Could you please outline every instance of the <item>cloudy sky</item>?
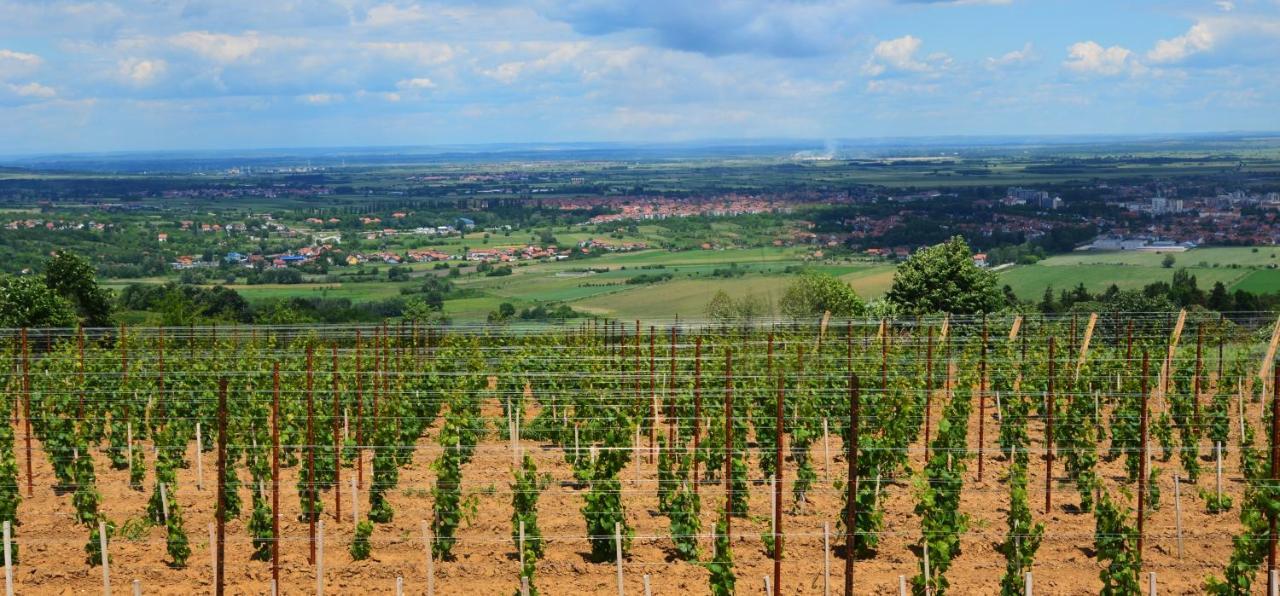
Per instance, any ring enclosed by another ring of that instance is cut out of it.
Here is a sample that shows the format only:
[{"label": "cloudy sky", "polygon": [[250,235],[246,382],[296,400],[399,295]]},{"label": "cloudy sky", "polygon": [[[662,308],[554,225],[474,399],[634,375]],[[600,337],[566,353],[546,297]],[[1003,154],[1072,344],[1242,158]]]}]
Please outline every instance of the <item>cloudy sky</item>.
[{"label": "cloudy sky", "polygon": [[421,2],[394,0],[0,0],[0,154],[77,151],[574,141],[658,141],[743,138],[834,138],[976,134],[1148,133],[1280,129],[1280,0],[497,0]]}]

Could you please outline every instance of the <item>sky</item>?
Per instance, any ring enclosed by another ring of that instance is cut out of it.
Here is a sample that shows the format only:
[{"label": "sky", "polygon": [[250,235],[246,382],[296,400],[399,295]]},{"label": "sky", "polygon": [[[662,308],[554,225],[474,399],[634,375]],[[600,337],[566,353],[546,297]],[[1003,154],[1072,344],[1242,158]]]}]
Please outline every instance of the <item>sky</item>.
[{"label": "sky", "polygon": [[827,139],[967,135],[1126,134],[1280,130],[1280,0],[497,0],[421,2],[394,0],[0,0],[0,154],[144,150],[598,141],[631,143],[772,138]]}]

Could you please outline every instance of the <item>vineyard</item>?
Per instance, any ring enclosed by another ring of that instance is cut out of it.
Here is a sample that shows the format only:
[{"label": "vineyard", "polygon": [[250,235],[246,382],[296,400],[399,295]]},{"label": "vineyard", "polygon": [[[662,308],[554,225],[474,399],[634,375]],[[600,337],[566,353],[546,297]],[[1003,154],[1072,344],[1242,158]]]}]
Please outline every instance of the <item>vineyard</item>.
[{"label": "vineyard", "polygon": [[343,327],[219,327],[4,330],[0,440],[0,503],[8,593],[134,593],[697,594],[1008,594],[1264,593],[1275,564],[1280,472],[1278,350],[1280,324],[1268,315],[1223,317],[1201,312],[836,321],[726,327],[670,321],[660,325],[593,320],[570,327],[425,327],[410,322]]}]

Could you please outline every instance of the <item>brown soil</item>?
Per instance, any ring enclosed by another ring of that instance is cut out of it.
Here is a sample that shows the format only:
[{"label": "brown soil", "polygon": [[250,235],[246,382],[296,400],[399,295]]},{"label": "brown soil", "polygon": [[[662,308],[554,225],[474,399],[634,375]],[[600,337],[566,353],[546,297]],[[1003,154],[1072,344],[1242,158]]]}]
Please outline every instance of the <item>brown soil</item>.
[{"label": "brown soil", "polygon": [[[425,561],[420,522],[431,517],[432,462],[437,448],[429,436],[421,442],[412,464],[400,472],[400,485],[391,495],[396,520],[374,530],[372,559],[354,563],[347,551],[353,531],[349,495],[344,490],[341,522],[332,518],[333,492],[326,492],[324,583],[328,594],[393,594],[397,575],[404,578],[406,593],[425,593]],[[464,469],[465,492],[478,498],[478,516],[460,531],[455,561],[436,561],[435,591],[440,594],[515,594],[519,586],[519,566],[510,537],[511,456],[507,443],[494,436]],[[1157,572],[1160,594],[1201,593],[1205,576],[1221,573],[1231,553],[1231,536],[1239,531],[1240,480],[1234,451],[1226,460],[1226,489],[1235,499],[1235,510],[1216,516],[1207,515],[1197,489],[1214,490],[1213,462],[1207,461],[1198,487],[1182,486],[1183,553],[1177,557],[1173,479],[1176,462],[1158,463],[1163,505],[1148,521],[1144,572]],[[36,444],[35,493],[20,505],[21,564],[15,571],[16,592],[22,594],[73,594],[101,592],[101,568],[86,565],[83,547],[89,533],[74,522],[71,496],[54,494],[52,472]],[[114,593],[129,593],[131,580],[140,580],[143,594],[188,594],[212,592],[208,529],[213,519],[213,490],[197,491],[194,466],[180,472],[178,494],[193,552],[186,569],[168,567],[163,528],[155,528],[139,543],[118,539],[110,544],[110,573]],[[1033,568],[1036,590],[1046,594],[1094,594],[1100,589],[1099,564],[1092,557],[1094,516],[1075,512],[1079,494],[1065,480],[1055,484],[1052,511],[1044,516],[1044,462],[1033,458],[1029,495],[1037,519],[1046,525],[1046,536]],[[985,446],[989,450],[983,482],[977,482],[977,461],[970,460],[961,509],[973,518],[960,555],[947,575],[955,594],[996,594],[1006,560],[996,549],[1005,534],[1008,493],[1002,478],[1006,465],[995,457],[998,423],[989,404]],[[543,594],[615,593],[617,571],[612,563],[590,563],[581,508],[582,491],[556,481],[541,496],[539,522],[548,541],[546,557],[538,564],[535,583]],[[707,570],[695,564],[671,560],[667,518],[656,515],[655,467],[645,461],[638,486],[631,466],[622,473],[628,519],[638,536],[624,567],[627,594],[642,594],[642,575],[650,574],[653,594],[708,594]],[[917,574],[919,564],[909,545],[918,542],[920,530],[910,481],[883,484],[888,506],[879,556],[856,562],[856,593],[897,594],[899,576]],[[835,529],[841,501],[831,482],[821,479],[801,512],[787,511],[783,521],[787,539],[782,593],[823,594],[823,522]],[[315,591],[314,567],[308,563],[307,525],[298,522],[294,470],[287,470],[282,487],[281,592],[287,595]],[[773,564],[762,554],[759,535],[769,528],[768,485],[758,484],[751,496],[751,519],[735,520],[733,547],[740,593],[758,593]],[[246,514],[227,525],[227,593],[267,594],[271,564],[249,561],[251,545],[245,529],[249,496],[245,490]],[[112,471],[99,456],[98,478],[106,515],[117,523],[144,515],[147,494],[128,489],[126,471]],[[540,472],[550,472],[557,481],[572,479],[560,451],[526,441]],[[702,487],[704,532],[709,532],[723,493],[719,487]],[[1100,464],[1100,471],[1113,495],[1122,469],[1121,461]],[[832,552],[831,593],[842,594],[844,560]],[[837,456],[830,464],[831,479],[843,477],[844,459]],[[820,440],[814,449],[815,467],[823,475],[823,450]],[[212,456],[205,454],[205,482],[214,477]],[[969,443],[976,446],[978,418],[975,407]],[[1040,447],[1041,427],[1032,425],[1033,449]],[[1258,406],[1250,406],[1248,417],[1256,423],[1261,417]],[[914,467],[919,470],[922,454],[918,446],[913,452]],[[842,450],[833,427],[832,454]],[[711,541],[703,538],[703,559],[709,557]],[[24,454],[19,440],[18,455],[25,479]],[[495,416],[490,428],[506,424]],[[361,510],[367,510],[367,495],[362,495]],[[786,470],[788,488],[795,471]]]}]

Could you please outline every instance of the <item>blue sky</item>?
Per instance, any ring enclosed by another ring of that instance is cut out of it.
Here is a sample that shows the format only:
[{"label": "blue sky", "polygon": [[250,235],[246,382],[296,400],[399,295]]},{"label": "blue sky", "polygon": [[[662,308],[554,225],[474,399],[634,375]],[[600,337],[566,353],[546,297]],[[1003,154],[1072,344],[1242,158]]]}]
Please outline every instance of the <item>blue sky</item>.
[{"label": "blue sky", "polygon": [[1280,0],[614,0],[501,0],[421,2],[391,0],[0,0],[0,154],[124,150],[583,141],[646,142],[769,137],[829,139],[891,136],[1162,133],[1280,129]]}]

